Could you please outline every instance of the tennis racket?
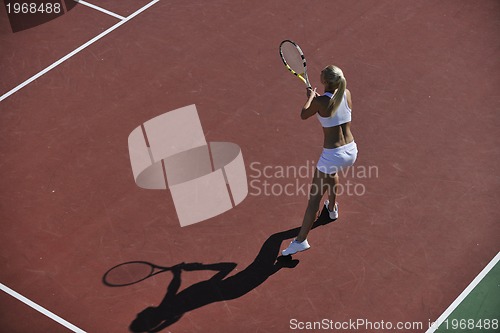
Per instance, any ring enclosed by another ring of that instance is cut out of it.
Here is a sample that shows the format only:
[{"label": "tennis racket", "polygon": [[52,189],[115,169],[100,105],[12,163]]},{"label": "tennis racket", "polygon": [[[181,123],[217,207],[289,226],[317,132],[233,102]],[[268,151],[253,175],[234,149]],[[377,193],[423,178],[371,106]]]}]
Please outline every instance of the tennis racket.
[{"label": "tennis racket", "polygon": [[281,42],[279,49],[281,58],[284,64],[289,71],[303,81],[307,88],[312,88],[308,78],[307,71],[306,60],[304,55],[300,47],[294,42],[290,40],[285,40]]},{"label": "tennis racket", "polygon": [[103,282],[108,286],[115,287],[132,285],[153,276],[172,269],[172,267],[165,267],[159,266],[143,261],[132,261],[130,262],[122,263],[108,270],[103,277]]}]

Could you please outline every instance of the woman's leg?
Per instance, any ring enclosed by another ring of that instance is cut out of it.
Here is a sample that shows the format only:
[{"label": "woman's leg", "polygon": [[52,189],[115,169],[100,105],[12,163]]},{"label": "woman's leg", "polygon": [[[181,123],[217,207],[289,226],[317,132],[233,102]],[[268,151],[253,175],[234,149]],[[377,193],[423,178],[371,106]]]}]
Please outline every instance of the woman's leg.
[{"label": "woman's leg", "polygon": [[339,178],[337,173],[328,176],[330,183],[328,184],[330,184],[328,188],[329,194],[329,201],[328,210],[333,212],[336,201],[337,191],[337,190],[339,182]]},{"label": "woman's leg", "polygon": [[313,179],[309,196],[308,204],[305,212],[302,225],[299,233],[295,240],[298,242],[302,242],[306,239],[308,234],[312,227],[315,219],[321,199],[330,186],[331,180],[328,180],[331,176],[320,171],[316,169],[316,171]]}]

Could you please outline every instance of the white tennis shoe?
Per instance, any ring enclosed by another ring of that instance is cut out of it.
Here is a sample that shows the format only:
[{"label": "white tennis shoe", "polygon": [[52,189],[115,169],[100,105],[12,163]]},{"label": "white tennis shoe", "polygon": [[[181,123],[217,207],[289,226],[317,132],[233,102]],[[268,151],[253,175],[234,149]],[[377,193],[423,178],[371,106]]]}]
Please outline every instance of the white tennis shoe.
[{"label": "white tennis shoe", "polygon": [[329,204],[329,200],[326,200],[324,203],[324,204],[326,208],[329,213],[329,218],[333,220],[338,219],[339,214],[338,207],[338,203],[336,202],[334,206],[334,210],[332,211],[331,212],[328,208]]},{"label": "white tennis shoe", "polygon": [[304,251],[310,248],[310,246],[307,241],[307,239],[302,242],[299,242],[295,240],[294,239],[286,249],[282,251],[282,255],[285,256],[294,254],[298,252]]}]

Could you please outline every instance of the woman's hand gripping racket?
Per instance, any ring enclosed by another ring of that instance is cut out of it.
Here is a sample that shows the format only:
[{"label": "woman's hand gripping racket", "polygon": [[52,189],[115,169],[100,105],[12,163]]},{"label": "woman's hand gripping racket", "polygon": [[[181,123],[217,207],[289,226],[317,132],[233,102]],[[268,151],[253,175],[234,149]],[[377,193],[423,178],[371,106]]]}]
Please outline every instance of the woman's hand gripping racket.
[{"label": "woman's hand gripping racket", "polygon": [[306,60],[304,55],[300,47],[294,42],[290,40],[285,40],[281,42],[279,49],[281,58],[284,64],[289,71],[300,79],[301,79],[308,89],[311,89],[311,85],[308,78],[307,71]]}]

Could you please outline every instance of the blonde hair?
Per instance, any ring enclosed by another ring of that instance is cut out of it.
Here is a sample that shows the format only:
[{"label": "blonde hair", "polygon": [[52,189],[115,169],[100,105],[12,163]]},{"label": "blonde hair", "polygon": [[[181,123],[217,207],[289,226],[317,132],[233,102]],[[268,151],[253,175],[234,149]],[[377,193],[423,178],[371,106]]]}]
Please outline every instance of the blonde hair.
[{"label": "blonde hair", "polygon": [[325,82],[327,83],[327,89],[332,91],[336,89],[336,91],[333,97],[330,101],[328,107],[328,111],[331,117],[335,113],[339,106],[343,98],[346,88],[346,80],[342,71],[340,68],[333,65],[329,65],[323,69],[321,73]]}]

